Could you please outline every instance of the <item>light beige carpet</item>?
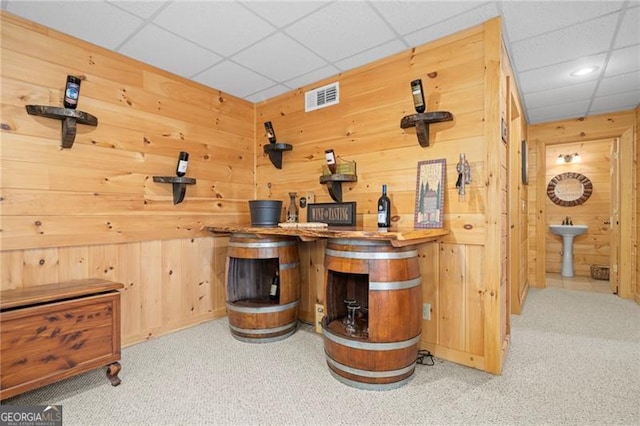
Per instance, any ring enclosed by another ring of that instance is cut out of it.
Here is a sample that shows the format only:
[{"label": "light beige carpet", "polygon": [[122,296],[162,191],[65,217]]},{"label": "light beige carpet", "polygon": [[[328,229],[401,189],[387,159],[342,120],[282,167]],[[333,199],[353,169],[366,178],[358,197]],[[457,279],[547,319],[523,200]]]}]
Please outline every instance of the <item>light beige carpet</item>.
[{"label": "light beige carpet", "polygon": [[321,336],[305,325],[285,341],[266,344],[241,343],[230,336],[227,319],[218,320],[124,349],[122,357],[121,385],[113,388],[104,377],[104,368],[6,400],[4,404],[63,404],[65,425],[176,424],[370,425],[433,424],[570,424],[580,425],[640,424],[640,308],[633,302],[609,295],[549,288],[542,290],[532,289],[523,315],[512,317],[512,343],[502,376],[497,376],[437,359],[434,366],[418,366],[412,380],[402,388],[383,392],[358,390],[345,386],[331,376],[325,363]]}]

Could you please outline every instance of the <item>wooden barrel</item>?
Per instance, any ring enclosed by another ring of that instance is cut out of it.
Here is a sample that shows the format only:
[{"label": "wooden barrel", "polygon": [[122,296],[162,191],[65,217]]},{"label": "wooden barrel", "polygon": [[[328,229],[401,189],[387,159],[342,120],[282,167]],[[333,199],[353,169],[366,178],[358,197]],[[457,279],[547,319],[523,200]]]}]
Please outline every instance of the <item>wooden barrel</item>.
[{"label": "wooden barrel", "polygon": [[[300,299],[300,278],[297,239],[288,237],[261,237],[251,234],[233,234],[230,239],[227,251],[225,289],[226,287],[226,303],[230,329],[233,336],[239,340],[246,342],[265,343],[284,339],[296,331],[298,318],[298,307]],[[273,301],[269,296],[272,280],[276,270],[280,273],[279,296]]]},{"label": "wooden barrel", "polygon": [[[325,252],[325,267],[327,271],[326,298],[327,312],[322,324],[326,359],[331,372],[339,381],[356,388],[376,390],[392,389],[404,385],[414,373],[420,342],[422,314],[422,292],[417,250],[414,246],[396,248],[386,241],[378,241],[343,239],[330,239]],[[355,335],[346,333],[343,321],[346,310],[344,299],[355,299],[362,307],[359,323],[360,331]]]}]

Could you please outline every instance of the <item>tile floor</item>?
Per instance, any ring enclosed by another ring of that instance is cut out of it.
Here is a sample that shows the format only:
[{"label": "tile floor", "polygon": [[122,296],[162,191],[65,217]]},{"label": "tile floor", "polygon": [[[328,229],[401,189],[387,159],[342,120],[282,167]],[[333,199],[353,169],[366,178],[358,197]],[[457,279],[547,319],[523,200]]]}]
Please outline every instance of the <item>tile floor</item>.
[{"label": "tile floor", "polygon": [[601,280],[596,280],[590,277],[581,276],[567,277],[563,277],[558,273],[546,273],[546,283],[547,287],[560,287],[573,290],[577,290],[611,294],[612,292],[609,285],[609,281]]}]

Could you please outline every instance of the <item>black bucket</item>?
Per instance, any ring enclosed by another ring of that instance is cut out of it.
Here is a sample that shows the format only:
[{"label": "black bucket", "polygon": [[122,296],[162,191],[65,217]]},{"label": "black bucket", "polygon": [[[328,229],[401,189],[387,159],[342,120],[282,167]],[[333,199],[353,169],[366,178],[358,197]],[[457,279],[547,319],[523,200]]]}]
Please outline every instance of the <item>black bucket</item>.
[{"label": "black bucket", "polygon": [[261,227],[277,226],[280,221],[282,202],[281,200],[249,200],[251,223],[252,226]]}]

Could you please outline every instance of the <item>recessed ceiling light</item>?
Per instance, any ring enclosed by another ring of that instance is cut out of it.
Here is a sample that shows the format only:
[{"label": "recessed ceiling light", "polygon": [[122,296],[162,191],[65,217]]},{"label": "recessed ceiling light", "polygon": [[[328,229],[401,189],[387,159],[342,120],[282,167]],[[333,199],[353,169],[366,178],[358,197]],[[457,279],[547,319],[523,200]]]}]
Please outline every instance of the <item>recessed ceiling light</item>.
[{"label": "recessed ceiling light", "polygon": [[591,67],[587,67],[581,68],[571,73],[570,75],[575,76],[582,76],[590,74],[594,72],[600,68],[597,66],[589,66]]}]

